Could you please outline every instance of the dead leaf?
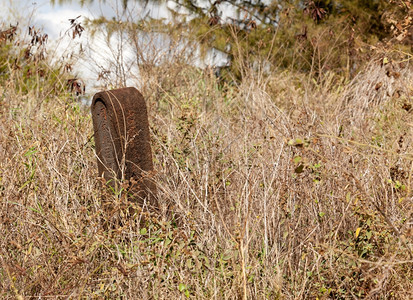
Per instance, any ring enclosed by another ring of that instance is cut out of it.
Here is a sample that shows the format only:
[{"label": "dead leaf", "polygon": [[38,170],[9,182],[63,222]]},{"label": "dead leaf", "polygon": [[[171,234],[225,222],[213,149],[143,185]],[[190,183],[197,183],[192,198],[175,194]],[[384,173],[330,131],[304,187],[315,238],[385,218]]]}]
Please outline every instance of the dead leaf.
[{"label": "dead leaf", "polygon": [[380,89],[382,86],[383,84],[384,83],[380,82],[376,84],[375,89],[376,91]]}]

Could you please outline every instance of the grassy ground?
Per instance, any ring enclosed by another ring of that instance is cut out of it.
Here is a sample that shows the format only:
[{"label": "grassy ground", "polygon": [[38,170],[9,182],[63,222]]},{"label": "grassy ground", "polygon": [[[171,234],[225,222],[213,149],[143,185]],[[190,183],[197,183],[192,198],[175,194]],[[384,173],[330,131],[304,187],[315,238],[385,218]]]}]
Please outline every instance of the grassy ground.
[{"label": "grassy ground", "polygon": [[[220,82],[209,72],[174,64],[162,65],[147,73],[142,91],[147,100],[161,213],[154,216],[130,215],[125,194],[103,192],[102,183],[98,178],[90,110],[63,91],[64,79],[48,66],[42,66],[46,74],[15,67],[11,61],[3,63],[0,100],[0,298],[21,299],[39,298],[178,299],[359,299],[413,299],[412,195],[413,173],[413,70],[409,64],[386,63],[381,59],[372,62],[350,82],[328,73],[318,83],[305,75],[276,70],[267,77],[248,69],[242,82],[234,86]],[[102,201],[103,197],[110,200],[110,208]]]}]

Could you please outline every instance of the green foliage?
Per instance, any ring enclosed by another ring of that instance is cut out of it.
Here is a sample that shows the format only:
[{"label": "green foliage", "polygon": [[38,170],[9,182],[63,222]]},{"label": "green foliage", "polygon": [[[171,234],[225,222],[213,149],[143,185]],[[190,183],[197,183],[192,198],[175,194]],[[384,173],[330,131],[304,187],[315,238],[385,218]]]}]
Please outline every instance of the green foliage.
[{"label": "green foliage", "polygon": [[[4,85],[8,81],[16,81],[13,87],[20,93],[25,94],[29,94],[35,92],[38,96],[45,95],[52,96],[67,91],[64,68],[60,65],[50,63],[51,58],[47,56],[47,47],[48,35],[33,27],[29,27],[29,35],[22,39],[19,27],[10,27],[15,29],[14,34],[0,41],[0,83]],[[4,29],[0,31],[2,35],[11,29]]]},{"label": "green foliage", "polygon": [[[175,0],[176,6],[175,10],[170,9],[173,19],[165,21],[153,19],[147,16],[143,19],[116,19],[108,20],[104,17],[89,21],[92,32],[98,27],[106,27],[109,36],[117,30],[130,32],[135,35],[140,31],[166,33],[173,39],[185,38],[200,44],[203,57],[212,48],[226,54],[230,62],[227,74],[221,75],[226,81],[239,81],[251,67],[264,70],[279,68],[294,70],[312,75],[317,80],[322,80],[325,73],[332,72],[346,78],[352,78],[362,67],[367,59],[381,48],[381,44],[390,42],[396,47],[404,47],[403,52],[412,54],[407,45],[412,22],[408,7],[399,1],[392,5],[386,0],[367,1],[363,0],[319,0],[315,1],[305,0],[287,1],[283,0],[263,1],[216,1],[208,3],[194,0]],[[233,17],[223,18],[223,11],[232,12]],[[128,1],[123,1],[125,11]],[[158,3],[163,1],[147,1],[152,2]]]}]

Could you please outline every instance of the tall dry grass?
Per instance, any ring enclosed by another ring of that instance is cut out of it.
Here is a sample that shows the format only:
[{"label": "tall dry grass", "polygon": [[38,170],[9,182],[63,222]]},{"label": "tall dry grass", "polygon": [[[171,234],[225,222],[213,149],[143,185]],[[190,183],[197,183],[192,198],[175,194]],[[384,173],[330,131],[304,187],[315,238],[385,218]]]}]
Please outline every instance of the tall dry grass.
[{"label": "tall dry grass", "polygon": [[10,75],[1,82],[0,95],[0,294],[2,298],[101,298],[158,299],[173,298],[214,299],[344,299],[351,298],[408,299],[413,297],[412,270],[412,180],[413,72],[410,64],[386,63],[381,60],[372,62],[351,81],[326,73],[320,82],[314,82],[310,76],[275,69],[265,76],[245,67],[243,81],[233,84],[220,82],[211,72],[195,68],[183,63],[165,62],[141,74],[149,111],[156,173],[161,213],[153,216],[130,215],[129,204],[123,191],[107,192],[98,177],[89,109],[55,86],[64,86],[63,74],[52,84],[37,73],[33,73],[38,89],[22,89],[27,83],[24,70],[5,64]]}]

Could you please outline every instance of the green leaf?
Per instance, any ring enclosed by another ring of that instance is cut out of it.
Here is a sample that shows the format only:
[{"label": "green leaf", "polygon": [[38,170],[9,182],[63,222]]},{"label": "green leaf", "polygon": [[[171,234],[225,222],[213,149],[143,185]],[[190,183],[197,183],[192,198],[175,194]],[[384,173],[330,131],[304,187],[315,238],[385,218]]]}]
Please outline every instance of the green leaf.
[{"label": "green leaf", "polygon": [[193,267],[193,263],[191,258],[189,258],[186,262],[186,267],[190,269]]},{"label": "green leaf", "polygon": [[321,167],[321,164],[317,163],[313,165],[313,169],[317,169]]},{"label": "green leaf", "polygon": [[147,229],[145,228],[141,228],[140,230],[140,234],[143,235],[147,234]]},{"label": "green leaf", "polygon": [[29,157],[36,153],[38,150],[37,151],[36,147],[31,147],[24,155],[25,157]]},{"label": "green leaf", "polygon": [[222,260],[226,261],[230,259],[231,259],[232,256],[231,253],[227,252],[226,254],[225,252],[222,256]]},{"label": "green leaf", "polygon": [[182,292],[185,290],[187,289],[185,288],[187,288],[185,284],[181,283],[180,283],[178,287],[179,291]]},{"label": "green leaf", "polygon": [[288,143],[288,145],[293,146],[303,146],[304,142],[302,139],[298,138],[294,139],[291,139]]},{"label": "green leaf", "polygon": [[297,164],[302,161],[302,157],[300,156],[296,156],[293,158],[293,162]]},{"label": "green leaf", "polygon": [[209,268],[210,268],[210,262],[208,258],[209,257],[207,257],[203,255],[199,256],[199,258],[204,259],[204,265]]}]

